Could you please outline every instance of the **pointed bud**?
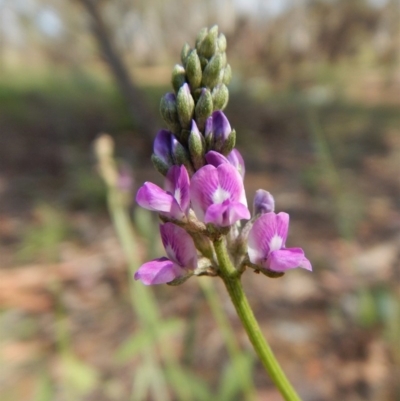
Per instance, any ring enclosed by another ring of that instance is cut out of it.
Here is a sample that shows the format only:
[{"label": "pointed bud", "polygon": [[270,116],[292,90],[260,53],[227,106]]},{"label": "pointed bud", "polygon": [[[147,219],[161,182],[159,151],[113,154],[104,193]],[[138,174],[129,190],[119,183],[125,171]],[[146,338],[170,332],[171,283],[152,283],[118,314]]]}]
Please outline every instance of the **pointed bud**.
[{"label": "pointed bud", "polygon": [[218,37],[218,42],[217,40],[218,46],[218,48],[220,52],[225,52],[227,47],[227,41],[225,35],[222,33],[220,33]]},{"label": "pointed bud", "polygon": [[184,67],[178,64],[176,64],[173,69],[172,74],[171,82],[174,89],[176,93],[178,92],[181,86],[183,86],[186,81],[186,73]]},{"label": "pointed bud", "polygon": [[204,131],[205,140],[206,144],[206,151],[212,150],[214,138],[213,131],[213,119],[211,115],[206,121]]},{"label": "pointed bud", "polygon": [[[220,55],[221,53],[222,61],[222,67],[225,68],[227,64],[227,57],[225,52],[221,52]],[[223,74],[222,75],[223,77]],[[221,80],[222,82],[222,79]]]},{"label": "pointed bud", "polygon": [[224,70],[223,81],[222,79],[223,84],[228,85],[230,82],[232,77],[232,73],[231,69],[230,64],[227,64],[227,65]]},{"label": "pointed bud", "polygon": [[187,57],[186,62],[186,73],[191,89],[194,90],[200,86],[202,78],[202,71],[199,57],[198,56],[196,49],[193,49],[189,54]]},{"label": "pointed bud", "polygon": [[201,45],[201,44],[207,35],[208,33],[208,29],[207,27],[203,27],[199,32],[196,38],[195,46],[198,51]]},{"label": "pointed bud", "polygon": [[152,153],[151,160],[153,164],[153,165],[158,172],[164,176],[166,176],[171,165],[166,164],[163,160],[156,155]]},{"label": "pointed bud", "polygon": [[222,154],[226,156],[227,155],[234,149],[236,142],[236,131],[234,130],[232,130],[226,140],[223,144],[221,150],[220,150]]},{"label": "pointed bud", "polygon": [[206,120],[210,116],[213,111],[213,103],[212,96],[209,90],[205,88],[202,88],[200,96],[195,107],[195,118],[199,129],[202,131],[204,130]]},{"label": "pointed bud", "polygon": [[187,43],[186,42],[182,48],[181,53],[181,60],[183,65],[187,64],[186,63],[186,59],[191,49],[189,44]]},{"label": "pointed bud", "polygon": [[223,110],[226,106],[229,100],[229,91],[227,87],[223,84],[218,84],[212,91],[211,96],[212,94],[213,108],[214,111],[219,110]]},{"label": "pointed bud", "polygon": [[203,85],[208,87],[211,89],[218,84],[220,79],[220,75],[223,65],[223,58],[221,54],[215,54],[211,59],[205,68],[203,72],[203,77],[202,81]]},{"label": "pointed bud", "polygon": [[179,90],[176,99],[177,108],[179,121],[183,129],[189,129],[190,127],[194,111],[194,101],[191,95],[189,87],[186,82]]},{"label": "pointed bud", "polygon": [[218,31],[218,26],[216,25],[209,30],[207,35],[203,40],[199,46],[199,54],[208,59],[212,57],[215,53],[217,49]]},{"label": "pointed bud", "polygon": [[260,189],[256,191],[253,203],[253,215],[255,216],[260,215],[266,213],[274,212],[274,210],[275,202],[273,197],[269,192],[262,189]]},{"label": "pointed bud", "polygon": [[180,131],[180,123],[179,123],[176,99],[175,95],[172,93],[167,93],[161,98],[160,107],[160,113],[167,126],[172,132],[176,133]]},{"label": "pointed bud", "polygon": [[214,150],[221,152],[223,146],[227,140],[232,130],[229,121],[225,115],[222,111],[215,111],[212,115],[212,129],[214,137]]},{"label": "pointed bud", "polygon": [[165,164],[171,166],[173,165],[172,151],[171,146],[174,135],[170,131],[164,130],[160,130],[157,134],[153,146],[153,151],[156,156]]},{"label": "pointed bud", "polygon": [[193,166],[192,166],[188,152],[186,150],[180,142],[175,138],[173,138],[172,141],[171,152],[174,160],[174,164],[179,165],[184,165],[188,172],[191,176],[194,172]]},{"label": "pointed bud", "polygon": [[206,67],[209,61],[209,60],[204,57],[200,56],[199,56],[201,67],[201,68],[203,72]]},{"label": "pointed bud", "polygon": [[188,144],[191,160],[196,171],[197,170],[204,166],[205,162],[204,158],[205,150],[205,141],[203,136],[199,130],[194,120],[192,120],[192,125],[191,130],[188,141]]}]

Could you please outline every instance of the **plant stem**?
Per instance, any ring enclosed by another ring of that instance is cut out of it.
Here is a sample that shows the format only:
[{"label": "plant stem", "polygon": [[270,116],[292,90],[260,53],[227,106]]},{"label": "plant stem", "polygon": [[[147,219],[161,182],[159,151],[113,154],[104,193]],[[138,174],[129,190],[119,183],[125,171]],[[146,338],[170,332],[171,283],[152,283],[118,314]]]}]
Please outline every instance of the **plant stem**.
[{"label": "plant stem", "polygon": [[302,401],[284,373],[262,333],[260,328],[245,294],[240,280],[240,276],[232,264],[226,249],[226,246],[223,238],[219,238],[214,241],[214,245],[220,269],[220,274],[222,278],[239,317],[254,348],[264,367],[275,385],[279,390],[281,394],[286,401]]}]

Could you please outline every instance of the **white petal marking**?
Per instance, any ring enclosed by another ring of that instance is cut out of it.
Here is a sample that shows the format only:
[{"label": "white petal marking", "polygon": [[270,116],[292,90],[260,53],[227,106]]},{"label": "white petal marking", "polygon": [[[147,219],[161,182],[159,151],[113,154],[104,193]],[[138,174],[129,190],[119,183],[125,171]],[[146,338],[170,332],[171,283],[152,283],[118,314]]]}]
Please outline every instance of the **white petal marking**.
[{"label": "white petal marking", "polygon": [[230,198],[230,193],[219,186],[218,187],[212,196],[212,200],[214,204],[218,204],[222,203],[226,200]]},{"label": "white petal marking", "polygon": [[271,238],[269,245],[270,248],[270,252],[281,249],[283,245],[283,238],[276,234]]}]

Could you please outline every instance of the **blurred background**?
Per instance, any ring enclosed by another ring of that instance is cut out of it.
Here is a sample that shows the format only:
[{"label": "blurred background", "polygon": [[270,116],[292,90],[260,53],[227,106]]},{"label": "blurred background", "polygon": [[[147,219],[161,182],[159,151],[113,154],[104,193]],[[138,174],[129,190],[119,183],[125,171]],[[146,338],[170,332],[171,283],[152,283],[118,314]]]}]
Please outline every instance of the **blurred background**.
[{"label": "blurred background", "polygon": [[244,286],[263,330],[287,374],[305,400],[400,401],[400,64],[400,8],[397,0],[217,0],[213,1],[101,0],[0,0],[0,397],[1,401],[240,400],[282,400],[254,356],[223,287],[211,278],[192,279],[180,287],[162,286],[141,291],[131,280],[127,262],[108,213],[106,188],[98,172],[92,144],[100,132],[107,132],[114,138],[125,202],[134,227],[134,249],[128,262],[132,270],[145,260],[165,254],[157,239],[157,218],[137,209],[133,201],[137,188],[146,180],[162,184],[162,178],[151,166],[152,139],[163,125],[158,112],[159,97],[170,89],[170,76],[173,65],[180,62],[180,50],[186,41],[192,46],[200,28],[217,24],[228,40],[227,56],[233,71],[227,115],[238,134],[237,146],[246,161],[245,185],[250,204],[256,189],[265,188],[275,195],[277,210],[290,213],[291,225],[288,246],[303,246],[315,272],[293,271],[276,280],[248,272],[244,276]]}]

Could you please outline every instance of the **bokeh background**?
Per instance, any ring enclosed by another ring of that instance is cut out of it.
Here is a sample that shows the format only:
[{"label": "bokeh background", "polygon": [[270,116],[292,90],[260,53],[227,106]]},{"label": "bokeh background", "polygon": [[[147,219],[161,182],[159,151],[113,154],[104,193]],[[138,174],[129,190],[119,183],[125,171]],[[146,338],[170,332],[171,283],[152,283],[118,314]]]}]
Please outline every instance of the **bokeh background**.
[{"label": "bokeh background", "polygon": [[163,182],[150,163],[152,141],[158,129],[163,127],[158,111],[159,97],[170,89],[170,74],[185,41],[193,46],[198,29],[217,24],[228,40],[228,59],[234,71],[226,113],[238,134],[237,146],[246,160],[246,194],[251,204],[255,189],[264,188],[275,194],[277,210],[291,213],[290,246],[303,246],[315,272],[293,271],[278,280],[246,272],[244,286],[263,330],[295,387],[307,401],[400,401],[400,66],[400,8],[397,0],[219,0],[213,1],[101,0],[0,0],[0,399],[4,401],[239,400],[281,400],[253,353],[222,285],[209,278],[192,279],[180,287],[146,288],[146,295],[131,282],[129,268],[107,210],[106,187],[100,178],[92,144],[100,132],[107,132],[114,138],[126,205],[134,229],[130,263],[132,269],[148,258],[164,255],[158,239],[156,217],[135,208],[134,194],[143,181]]}]

